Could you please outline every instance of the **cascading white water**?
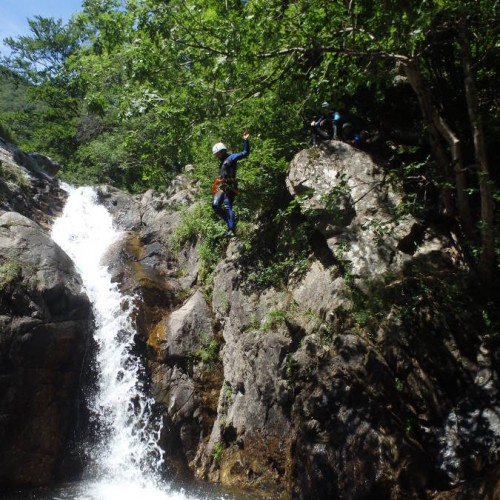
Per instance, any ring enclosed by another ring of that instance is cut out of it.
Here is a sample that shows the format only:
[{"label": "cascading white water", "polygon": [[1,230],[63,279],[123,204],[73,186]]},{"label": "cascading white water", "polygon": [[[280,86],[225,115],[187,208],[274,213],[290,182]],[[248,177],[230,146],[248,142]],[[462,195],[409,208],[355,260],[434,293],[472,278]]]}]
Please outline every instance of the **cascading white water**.
[{"label": "cascading white water", "polygon": [[145,395],[140,382],[141,361],[131,352],[135,332],[129,309],[123,305],[133,302],[122,296],[101,261],[110,244],[116,240],[120,233],[113,227],[112,217],[102,205],[97,204],[94,189],[87,187],[77,189],[65,186],[69,194],[63,215],[53,223],[52,237],[72,259],[81,276],[88,295],[93,305],[96,322],[95,337],[98,347],[97,361],[98,381],[98,391],[89,403],[91,411],[104,432],[92,453],[92,477],[84,495],[85,499],[98,499],[121,500],[142,498],[155,499],[187,498],[184,494],[170,491],[168,485],[160,484],[157,479],[159,467],[162,461],[162,452],[157,443],[161,429],[160,422],[153,419],[151,409],[153,401]]}]

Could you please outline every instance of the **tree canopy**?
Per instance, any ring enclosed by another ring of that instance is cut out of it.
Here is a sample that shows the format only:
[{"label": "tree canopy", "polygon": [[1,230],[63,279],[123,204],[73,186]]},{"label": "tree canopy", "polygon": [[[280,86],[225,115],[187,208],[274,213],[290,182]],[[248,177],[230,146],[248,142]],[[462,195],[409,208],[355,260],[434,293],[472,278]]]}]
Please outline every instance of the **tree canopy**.
[{"label": "tree canopy", "polygon": [[293,154],[308,142],[307,124],[324,100],[352,115],[379,140],[374,146],[382,150],[389,142],[393,148],[391,167],[404,173],[409,161],[419,165],[419,177],[433,184],[440,196],[440,212],[459,220],[463,233],[471,242],[481,242],[481,262],[486,271],[494,266],[496,227],[494,204],[499,173],[491,165],[498,142],[498,6],[495,0],[384,0],[378,3],[353,0],[83,0],[82,9],[64,26],[61,21],[39,17],[29,21],[32,35],[5,40],[13,55],[2,63],[29,83],[31,98],[42,105],[30,113],[31,132],[19,125],[28,119],[23,110],[0,119],[18,134],[21,147],[40,150],[62,162],[67,179],[82,183],[110,183],[136,192],[150,187],[162,189],[185,164],[193,163],[198,177],[208,186],[215,172],[209,146],[220,140],[238,150],[243,129],[252,130],[253,154],[242,174],[249,188],[268,200],[278,199],[279,180]]}]

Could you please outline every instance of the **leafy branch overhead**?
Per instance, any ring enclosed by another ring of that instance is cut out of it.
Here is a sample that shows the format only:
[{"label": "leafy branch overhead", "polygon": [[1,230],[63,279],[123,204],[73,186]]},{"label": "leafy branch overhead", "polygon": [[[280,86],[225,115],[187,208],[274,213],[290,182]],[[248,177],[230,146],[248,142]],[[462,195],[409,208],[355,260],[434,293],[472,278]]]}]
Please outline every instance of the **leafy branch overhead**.
[{"label": "leafy branch overhead", "polygon": [[63,176],[75,183],[110,183],[133,191],[164,187],[188,163],[195,165],[194,175],[205,183],[215,170],[210,153],[210,145],[221,140],[236,151],[243,130],[252,129],[253,155],[242,171],[248,196],[242,199],[243,214],[253,212],[261,199],[269,210],[277,210],[285,204],[277,184],[283,179],[284,166],[308,141],[307,125],[325,100],[356,117],[378,140],[376,152],[402,172],[407,160],[388,151],[387,143],[416,149],[407,162],[425,162],[424,176],[438,191],[433,207],[448,217],[458,219],[463,236],[474,245],[481,244],[480,268],[485,279],[496,262],[494,196],[498,175],[490,164],[498,146],[498,52],[497,35],[498,3],[493,0],[434,0],[417,2],[342,0],[295,0],[172,0],[83,0],[82,9],[64,26],[60,20],[37,17],[29,21],[32,35],[5,40],[12,52],[2,63],[29,83],[29,96],[38,103],[37,111],[0,113],[0,122],[24,149],[42,151],[64,165]]}]

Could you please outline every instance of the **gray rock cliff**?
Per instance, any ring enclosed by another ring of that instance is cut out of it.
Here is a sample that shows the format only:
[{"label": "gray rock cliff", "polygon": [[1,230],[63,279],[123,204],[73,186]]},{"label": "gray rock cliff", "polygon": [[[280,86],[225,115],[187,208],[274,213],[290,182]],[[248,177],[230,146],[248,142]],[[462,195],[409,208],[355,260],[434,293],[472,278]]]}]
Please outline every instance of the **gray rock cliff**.
[{"label": "gray rock cliff", "polygon": [[60,188],[59,183],[54,177],[59,169],[59,165],[40,153],[26,153],[5,142],[0,137],[0,211],[14,211],[20,213],[33,220],[43,227],[47,229],[54,217],[60,213],[64,205],[66,194],[64,190]]},{"label": "gray rock cliff", "polygon": [[[484,320],[482,303],[474,298],[473,282],[452,233],[413,218],[402,206],[402,195],[366,153],[336,141],[299,153],[290,165],[286,184],[300,211],[294,216],[311,234],[307,259],[275,285],[258,286],[260,274],[274,269],[256,266],[249,248],[267,249],[270,255],[281,234],[270,231],[267,239],[257,231],[258,241],[230,241],[215,271],[210,291],[199,287],[196,244],[172,254],[170,236],[179,222],[177,204],[189,204],[196,186],[183,176],[166,196],[151,192],[130,198],[102,187],[101,197],[122,226],[135,234],[135,252],[126,243],[117,251],[124,256],[116,274],[137,283],[151,271],[167,286],[172,299],[159,305],[147,298],[138,305],[144,351],[148,358],[153,392],[165,422],[163,440],[171,464],[191,470],[197,477],[261,491],[275,498],[431,498],[432,491],[465,492],[495,492],[499,482],[490,481],[498,458],[500,433],[496,339]],[[285,240],[283,253],[295,251]]]}]

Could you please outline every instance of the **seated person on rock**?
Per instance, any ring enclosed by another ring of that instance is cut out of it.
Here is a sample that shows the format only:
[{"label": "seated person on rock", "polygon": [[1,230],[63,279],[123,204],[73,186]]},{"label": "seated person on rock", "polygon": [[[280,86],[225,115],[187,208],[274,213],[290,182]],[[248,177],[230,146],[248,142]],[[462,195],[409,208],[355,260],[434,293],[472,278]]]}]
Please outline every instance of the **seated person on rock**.
[{"label": "seated person on rock", "polygon": [[323,102],[322,109],[323,114],[317,119],[312,121],[310,125],[312,138],[312,144],[316,145],[318,141],[334,139],[338,139],[338,130],[341,118],[339,111],[330,110],[330,106],[328,102]]}]

